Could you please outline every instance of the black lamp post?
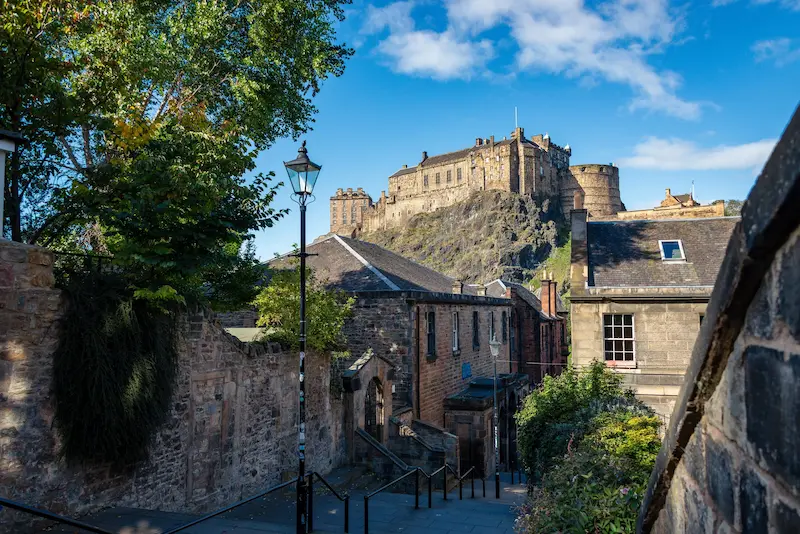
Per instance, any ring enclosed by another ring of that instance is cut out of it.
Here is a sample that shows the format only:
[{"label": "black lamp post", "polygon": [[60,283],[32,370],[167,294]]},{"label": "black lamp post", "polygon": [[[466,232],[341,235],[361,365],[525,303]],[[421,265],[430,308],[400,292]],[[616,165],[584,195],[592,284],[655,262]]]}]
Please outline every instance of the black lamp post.
[{"label": "black lamp post", "polygon": [[494,437],[494,453],[495,475],[495,484],[496,498],[499,499],[500,495],[499,455],[499,444],[497,398],[497,364],[501,343],[496,339],[496,335],[493,334],[492,338],[489,343],[490,349],[494,364],[493,393],[493,415]]},{"label": "black lamp post", "polygon": [[306,207],[313,199],[313,189],[320,171],[321,167],[308,158],[304,140],[295,160],[284,162],[294,194],[300,209],[300,317],[299,396],[299,419],[298,452],[299,461],[297,491],[297,534],[307,534],[308,518],[305,472],[305,409],[306,405],[305,388],[306,324],[305,315],[306,293],[306,230],[305,225]]}]

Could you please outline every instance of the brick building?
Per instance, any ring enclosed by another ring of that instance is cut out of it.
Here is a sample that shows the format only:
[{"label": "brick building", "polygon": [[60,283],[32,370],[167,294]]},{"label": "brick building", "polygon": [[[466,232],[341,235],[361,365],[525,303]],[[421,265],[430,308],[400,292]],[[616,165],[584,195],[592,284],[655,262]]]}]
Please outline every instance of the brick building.
[{"label": "brick building", "polygon": [[[504,429],[513,427],[512,417],[519,399],[527,390],[527,378],[511,373],[507,324],[503,319],[511,314],[511,299],[487,296],[485,288],[466,285],[375,245],[335,234],[316,241],[308,247],[308,265],[328,287],[344,290],[356,297],[353,314],[344,327],[349,351],[354,359],[370,350],[382,358],[394,362],[396,369],[392,398],[392,410],[396,414],[410,413],[410,418],[437,425],[458,436],[466,450],[471,451],[467,461],[489,473],[493,468],[490,427],[486,427],[487,414],[491,415],[491,393],[486,397],[486,381],[491,392],[494,361],[490,352],[489,341],[494,335],[501,344],[497,367],[500,378],[499,405],[505,416]],[[461,392],[476,387],[481,390],[482,398],[489,404],[478,406],[458,404],[451,399]],[[459,427],[455,416],[446,413],[457,408],[471,413],[469,425]],[[511,441],[506,438],[504,457],[513,455]],[[270,268],[280,268],[287,260],[279,259],[270,263]],[[515,409],[505,409],[511,401]]]},{"label": "brick building", "polygon": [[571,148],[567,145],[562,147],[552,142],[548,134],[525,137],[523,128],[516,128],[507,139],[477,138],[472,146],[452,152],[430,156],[423,150],[419,163],[412,166],[404,165],[388,178],[388,193],[384,190],[376,203],[359,188],[356,193],[340,190],[330,199],[331,219],[331,232],[351,236],[403,225],[409,218],[418,213],[428,212],[466,200],[474,191],[499,190],[517,193],[521,195],[559,197],[565,210],[571,206],[573,194],[577,191],[584,195],[593,215],[612,215],[625,208],[620,200],[619,170],[611,164],[570,165]]},{"label": "brick building", "polygon": [[508,321],[509,350],[512,371],[527,375],[532,385],[539,385],[545,375],[557,376],[565,368],[569,349],[566,338],[566,321],[558,312],[557,282],[545,279],[541,288],[542,300],[519,283],[500,280],[496,280],[486,285],[488,296],[511,298],[512,308]]},{"label": "brick building", "polygon": [[738,217],[660,220],[588,222],[586,209],[572,210],[571,318],[573,362],[579,367],[588,365],[592,360],[600,360],[624,374],[625,382],[635,390],[638,396],[665,418],[669,417],[678,394],[717,274],[724,258],[725,247]]}]

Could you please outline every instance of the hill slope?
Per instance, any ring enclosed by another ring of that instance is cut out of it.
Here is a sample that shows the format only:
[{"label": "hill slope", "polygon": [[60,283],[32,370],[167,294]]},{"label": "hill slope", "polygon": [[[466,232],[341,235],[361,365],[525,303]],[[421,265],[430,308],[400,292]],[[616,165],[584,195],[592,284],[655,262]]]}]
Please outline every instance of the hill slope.
[{"label": "hill slope", "polygon": [[556,200],[537,201],[519,194],[496,191],[475,192],[467,201],[429,213],[419,214],[411,218],[406,226],[362,235],[361,239],[375,243],[450,276],[470,283],[487,282],[500,277],[521,282],[528,282],[536,277],[537,272],[555,249],[567,241],[566,222],[560,210],[560,203]]}]

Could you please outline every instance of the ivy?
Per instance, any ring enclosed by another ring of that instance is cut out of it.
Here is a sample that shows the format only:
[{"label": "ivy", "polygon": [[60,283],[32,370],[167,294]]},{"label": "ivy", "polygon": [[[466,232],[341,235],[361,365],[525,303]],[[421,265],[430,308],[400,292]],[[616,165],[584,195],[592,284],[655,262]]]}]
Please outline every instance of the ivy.
[{"label": "ivy", "polygon": [[55,408],[54,420],[61,439],[61,454],[70,462],[91,462],[110,463],[120,468],[145,459],[154,434],[165,421],[169,413],[177,370],[177,310],[134,297],[124,280],[114,275],[100,275],[96,274],[72,275],[65,288],[68,304],[62,322],[58,346],[53,356],[53,389]]}]

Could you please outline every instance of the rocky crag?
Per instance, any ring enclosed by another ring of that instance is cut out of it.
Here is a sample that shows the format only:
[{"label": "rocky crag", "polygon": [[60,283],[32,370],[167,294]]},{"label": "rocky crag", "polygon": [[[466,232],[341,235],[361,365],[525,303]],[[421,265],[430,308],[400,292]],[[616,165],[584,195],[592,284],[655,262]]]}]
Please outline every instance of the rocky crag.
[{"label": "rocky crag", "polygon": [[[417,214],[401,227],[365,234],[360,238],[379,245],[450,276],[471,283],[486,282],[499,278],[526,283],[530,282],[534,285],[540,271],[564,255],[564,246],[568,247],[568,228],[558,200],[549,198],[539,199],[501,191],[481,191],[473,193],[466,201],[428,213]],[[568,265],[566,273],[554,272],[556,279],[568,277]]]}]

